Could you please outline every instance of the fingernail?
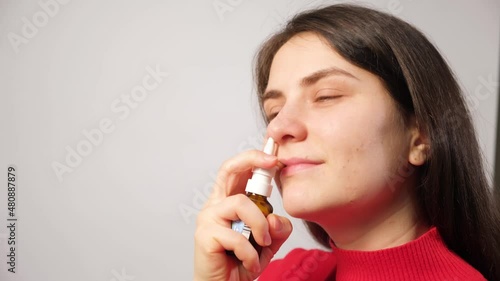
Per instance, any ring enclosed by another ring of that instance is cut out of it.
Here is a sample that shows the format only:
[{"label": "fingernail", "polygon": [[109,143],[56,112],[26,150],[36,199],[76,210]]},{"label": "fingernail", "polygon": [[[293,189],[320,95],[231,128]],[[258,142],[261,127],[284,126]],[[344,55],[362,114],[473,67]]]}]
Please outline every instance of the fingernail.
[{"label": "fingernail", "polygon": [[269,233],[266,233],[265,237],[264,238],[264,242],[266,246],[269,246],[272,242],[272,241],[271,237]]},{"label": "fingernail", "polygon": [[283,227],[283,223],[282,223],[281,219],[280,219],[276,217],[275,224],[274,226],[276,231],[282,231]]}]

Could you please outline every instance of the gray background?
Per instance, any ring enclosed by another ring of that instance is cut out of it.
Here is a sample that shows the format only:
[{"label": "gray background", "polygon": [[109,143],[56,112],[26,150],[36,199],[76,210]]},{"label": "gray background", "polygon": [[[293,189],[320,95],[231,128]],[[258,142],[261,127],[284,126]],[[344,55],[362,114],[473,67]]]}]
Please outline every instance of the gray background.
[{"label": "gray background", "polygon": [[[170,1],[54,1],[10,1],[0,1],[0,122],[1,126],[0,153],[2,186],[7,187],[7,165],[17,165],[17,274],[7,273],[7,191],[4,187],[0,193],[0,279],[5,280],[98,281],[188,280],[192,278],[193,236],[196,215],[209,191],[218,168],[224,160],[243,150],[261,147],[263,128],[252,83],[251,64],[258,45],[296,11],[326,3],[336,3],[344,1],[244,1],[240,0]],[[445,55],[467,93],[489,173],[493,170],[498,84],[499,16],[500,4],[499,0],[455,1],[376,0],[362,3],[400,16],[423,30]],[[316,247],[298,220],[294,220],[295,231],[279,253],[279,258],[295,247]],[[148,67],[170,74],[141,95],[141,86],[148,75]],[[83,132],[97,132],[102,121],[112,128],[91,144]],[[271,198],[276,213],[285,215],[276,191]],[[59,179],[53,165],[68,166]],[[85,155],[79,160],[69,153],[79,148]],[[127,106],[124,100],[133,96],[137,98]],[[218,12],[214,5],[225,6],[227,10]]]}]

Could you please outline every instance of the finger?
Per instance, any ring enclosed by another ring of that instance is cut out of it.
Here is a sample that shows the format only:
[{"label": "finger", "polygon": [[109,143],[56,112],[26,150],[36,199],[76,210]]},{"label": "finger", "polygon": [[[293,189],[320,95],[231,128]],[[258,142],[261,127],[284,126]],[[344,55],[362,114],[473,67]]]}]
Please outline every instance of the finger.
[{"label": "finger", "polygon": [[198,235],[199,244],[205,246],[204,251],[210,254],[211,253],[226,254],[226,251],[232,251],[238,260],[240,260],[243,266],[248,270],[254,272],[260,272],[260,264],[257,252],[248,240],[242,235],[228,228],[217,226],[210,226],[203,229],[211,235]]},{"label": "finger", "polygon": [[263,247],[260,255],[259,262],[261,270],[264,270],[269,264],[274,256],[274,254],[270,248],[268,247]]},{"label": "finger", "polygon": [[216,204],[228,196],[239,193],[243,193],[247,181],[251,175],[252,167],[270,168],[278,164],[277,156],[267,154],[258,150],[250,150],[239,154],[225,161],[219,170],[213,192],[210,199],[210,204]]},{"label": "finger", "polygon": [[280,216],[274,214],[270,214],[267,218],[268,225],[270,234],[272,239],[272,243],[269,247],[273,255],[279,250],[282,245],[289,237],[293,229],[291,222],[288,218]]},{"label": "finger", "polygon": [[261,253],[259,261],[261,269],[265,269],[271,261],[274,256],[283,244],[288,238],[291,233],[292,229],[292,225],[290,221],[286,218],[272,214],[267,217],[271,234],[273,240],[271,245],[267,247],[263,247]]},{"label": "finger", "polygon": [[246,196],[242,194],[238,194],[226,198],[224,201],[219,204],[212,207],[213,217],[216,223],[220,225],[223,225],[229,228],[232,221],[240,220],[249,226],[256,241],[259,245],[266,246],[271,243],[271,236],[269,230],[268,222],[265,216],[255,204]]}]

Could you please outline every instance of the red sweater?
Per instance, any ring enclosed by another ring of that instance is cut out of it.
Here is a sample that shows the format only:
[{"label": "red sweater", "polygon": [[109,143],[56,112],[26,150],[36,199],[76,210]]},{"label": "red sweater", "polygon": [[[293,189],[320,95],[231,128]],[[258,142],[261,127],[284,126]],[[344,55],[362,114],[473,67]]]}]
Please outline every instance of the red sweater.
[{"label": "red sweater", "polygon": [[419,281],[482,281],[486,280],[479,272],[447,248],[434,226],[429,231],[413,241],[397,247],[373,251],[355,251],[338,249],[331,242],[332,252],[317,250],[294,249],[284,259],[272,261],[260,277],[258,281],[279,281],[283,280],[296,281],[306,280],[367,281],[400,281],[404,280]]}]

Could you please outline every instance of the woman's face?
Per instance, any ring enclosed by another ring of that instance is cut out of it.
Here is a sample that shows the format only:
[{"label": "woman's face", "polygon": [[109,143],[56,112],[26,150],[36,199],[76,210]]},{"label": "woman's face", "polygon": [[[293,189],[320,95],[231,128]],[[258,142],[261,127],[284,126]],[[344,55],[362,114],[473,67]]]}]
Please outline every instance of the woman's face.
[{"label": "woman's face", "polygon": [[284,208],[292,216],[320,223],[331,223],[368,218],[399,200],[401,177],[409,176],[400,169],[403,165],[407,166],[411,136],[400,117],[394,102],[378,77],[346,61],[321,38],[312,33],[299,33],[280,48],[273,60],[263,105],[267,116],[272,119],[266,132],[279,144],[278,159],[286,165],[275,178],[281,188]]}]

